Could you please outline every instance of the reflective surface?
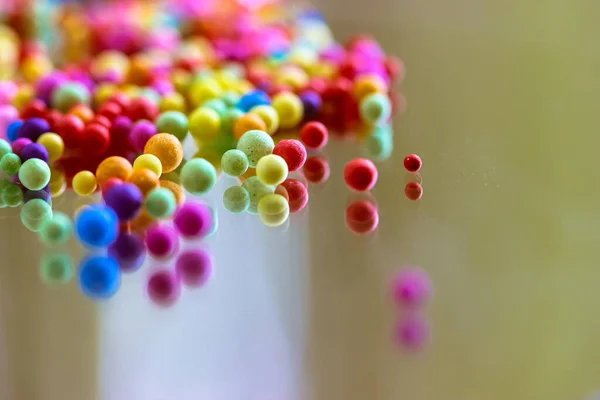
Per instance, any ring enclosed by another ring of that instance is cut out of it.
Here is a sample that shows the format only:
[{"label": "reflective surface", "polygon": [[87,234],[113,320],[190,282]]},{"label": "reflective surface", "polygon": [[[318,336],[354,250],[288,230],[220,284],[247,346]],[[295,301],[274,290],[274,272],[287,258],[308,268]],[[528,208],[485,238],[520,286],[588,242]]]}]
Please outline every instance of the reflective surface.
[{"label": "reflective surface", "polygon": [[[0,280],[0,399],[96,399],[346,399],[487,399],[581,399],[600,388],[600,323],[596,316],[598,300],[598,254],[595,234],[600,222],[600,198],[596,183],[597,124],[600,54],[596,49],[598,6],[589,2],[455,1],[343,1],[323,0],[322,8],[338,37],[365,32],[374,33],[387,51],[404,59],[408,72],[402,91],[408,100],[405,114],[395,119],[394,152],[388,162],[379,163],[379,181],[372,193],[378,206],[379,224],[375,233],[358,237],[345,226],[345,207],[358,199],[344,187],[342,165],[362,152],[356,142],[330,143],[323,157],[329,162],[330,176],[325,184],[311,186],[309,206],[282,228],[268,229],[255,216],[230,214],[220,205],[222,191],[232,183],[222,180],[207,201],[218,207],[220,226],[217,234],[206,242],[215,260],[215,276],[204,288],[185,292],[176,307],[159,310],[146,299],[143,285],[152,266],[124,278],[120,292],[108,303],[96,304],[82,298],[74,280],[64,287],[43,286],[37,268],[43,249],[7,210],[2,210]],[[396,270],[407,265],[418,265],[430,274],[435,293],[433,302],[423,311],[432,333],[428,345],[416,352],[399,347],[392,336],[397,312],[389,298],[389,283]],[[402,159],[408,153],[418,153],[425,163],[420,173],[423,195],[419,201],[406,200]],[[57,208],[70,210],[78,200],[68,198]],[[84,253],[73,244],[70,254],[76,262]]]}]

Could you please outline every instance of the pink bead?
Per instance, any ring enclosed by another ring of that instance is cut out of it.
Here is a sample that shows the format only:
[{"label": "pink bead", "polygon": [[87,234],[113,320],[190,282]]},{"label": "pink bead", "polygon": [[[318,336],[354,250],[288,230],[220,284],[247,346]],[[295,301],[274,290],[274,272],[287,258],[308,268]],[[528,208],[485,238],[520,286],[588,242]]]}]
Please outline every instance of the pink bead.
[{"label": "pink bead", "polygon": [[165,225],[153,225],[147,231],[145,240],[148,251],[153,257],[163,259],[171,257],[178,249],[179,245],[178,240],[178,236],[175,230]]},{"label": "pink bead", "polygon": [[11,146],[13,151],[16,155],[20,156],[20,154],[23,149],[23,148],[32,143],[31,139],[25,138],[20,138],[16,140],[11,144]]},{"label": "pink bead", "polygon": [[149,277],[146,288],[147,293],[152,302],[160,306],[165,307],[173,305],[178,299],[181,293],[181,286],[178,277],[173,271],[167,270],[160,270],[155,272]]},{"label": "pink bead", "polygon": [[186,286],[193,287],[197,287],[201,286],[209,280],[212,274],[212,261],[210,255],[203,250],[199,249],[197,250],[188,250],[181,253],[176,262],[175,268],[178,275]]},{"label": "pink bead", "polygon": [[17,86],[14,82],[5,80],[0,82],[0,105],[9,104],[11,103],[18,90]]},{"label": "pink bead", "polygon": [[419,307],[425,304],[431,296],[432,289],[430,280],[427,274],[422,269],[410,267],[404,269],[397,273],[392,283],[392,293],[395,301],[400,305],[412,307]]},{"label": "pink bead", "polygon": [[200,238],[209,234],[212,230],[214,222],[210,209],[204,202],[186,202],[175,212],[174,221],[175,228],[185,238]]},{"label": "pink bead", "polygon": [[18,119],[19,115],[17,109],[10,105],[0,105],[0,137],[5,137],[7,128],[9,124]]},{"label": "pink bead", "polygon": [[430,334],[429,324],[424,317],[417,313],[402,316],[395,326],[394,336],[397,344],[411,350],[417,350],[423,347],[428,342]]}]

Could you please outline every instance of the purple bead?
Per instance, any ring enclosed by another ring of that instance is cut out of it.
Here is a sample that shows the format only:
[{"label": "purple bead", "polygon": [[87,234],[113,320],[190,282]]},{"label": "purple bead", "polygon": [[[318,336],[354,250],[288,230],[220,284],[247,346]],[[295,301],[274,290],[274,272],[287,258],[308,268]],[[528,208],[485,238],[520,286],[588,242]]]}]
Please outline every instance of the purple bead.
[{"label": "purple bead", "polygon": [[120,141],[123,140],[128,140],[130,132],[133,126],[131,119],[125,116],[117,116],[114,120],[110,129],[110,132],[112,140]]},{"label": "purple bead", "polygon": [[317,92],[311,90],[307,90],[303,92],[299,96],[304,108],[304,119],[308,121],[313,120],[317,117],[322,105],[322,100],[320,96]]},{"label": "purple bead", "polygon": [[149,278],[147,284],[146,291],[151,301],[159,306],[166,307],[173,305],[177,300],[181,293],[181,287],[180,282],[177,276],[173,271],[165,270],[160,270],[153,273]]},{"label": "purple bead", "polygon": [[149,139],[157,133],[156,127],[153,123],[149,121],[144,120],[136,123],[130,132],[129,137],[129,141],[132,146],[135,150],[139,152],[143,152],[145,146]]},{"label": "purple bead", "polygon": [[104,200],[107,206],[113,209],[121,221],[125,221],[133,219],[139,212],[143,202],[143,196],[140,190],[134,185],[130,183],[124,183],[111,187],[104,195]]},{"label": "purple bead", "polygon": [[208,235],[211,231],[214,223],[212,213],[210,209],[206,204],[199,202],[187,202],[176,211],[174,219],[174,226],[183,237],[188,238],[200,238]]},{"label": "purple bead", "polygon": [[20,155],[21,160],[23,163],[28,160],[35,158],[40,159],[47,163],[48,161],[48,153],[44,146],[37,143],[30,143],[21,150]]},{"label": "purple bead", "polygon": [[138,235],[122,232],[118,236],[116,241],[108,248],[108,254],[118,261],[121,270],[125,272],[134,272],[141,267],[145,259],[146,251],[144,242]]},{"label": "purple bead", "polygon": [[175,230],[165,225],[152,225],[146,232],[145,242],[149,253],[155,258],[164,259],[168,258],[176,252],[179,246],[178,240],[178,236]]},{"label": "purple bead", "polygon": [[26,203],[31,200],[36,199],[41,199],[49,204],[51,204],[51,194],[43,189],[41,190],[34,191],[30,190],[25,190],[23,199],[23,203]]},{"label": "purple bead", "polygon": [[18,138],[25,138],[29,139],[33,142],[36,142],[41,135],[50,131],[50,127],[47,121],[43,119],[39,118],[31,118],[26,120],[20,128],[17,134]]},{"label": "purple bead", "polygon": [[193,249],[182,252],[178,257],[175,266],[177,274],[182,280],[184,284],[190,287],[198,287],[203,285],[209,279],[212,274],[212,259],[206,251],[200,249],[192,250]]},{"label": "purple bead", "polygon": [[44,101],[47,104],[49,104],[52,94],[57,87],[61,85],[68,80],[67,75],[61,72],[56,71],[42,78],[38,81],[36,85],[36,89],[37,97]]},{"label": "purple bead", "polygon": [[395,300],[399,305],[414,307],[418,307],[424,305],[429,299],[431,295],[431,283],[426,273],[422,270],[418,268],[406,268],[399,272],[392,281],[392,293]]}]

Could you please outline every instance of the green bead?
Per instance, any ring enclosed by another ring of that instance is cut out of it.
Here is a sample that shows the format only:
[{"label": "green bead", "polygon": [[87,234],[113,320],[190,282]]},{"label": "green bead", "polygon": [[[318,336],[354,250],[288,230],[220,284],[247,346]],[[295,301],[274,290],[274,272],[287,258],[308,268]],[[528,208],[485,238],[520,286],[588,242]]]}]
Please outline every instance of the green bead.
[{"label": "green bead", "polygon": [[158,132],[161,133],[168,133],[173,135],[177,137],[180,141],[184,140],[188,132],[188,120],[185,114],[177,111],[168,111],[159,115],[158,119],[157,119],[155,124]]},{"label": "green bead", "polygon": [[21,209],[21,221],[26,228],[34,232],[39,232],[47,221],[52,219],[53,214],[51,206],[42,199],[33,199],[24,204],[24,205]]},{"label": "green bead", "polygon": [[250,202],[250,196],[247,190],[241,186],[230,186],[223,194],[223,204],[225,208],[229,211],[233,213],[240,213],[244,212],[249,208]]},{"label": "green bead", "polygon": [[40,273],[42,281],[47,284],[63,284],[68,282],[73,277],[73,271],[71,259],[67,254],[61,253],[57,254],[45,255],[41,261],[40,269]]},{"label": "green bead", "polygon": [[23,201],[23,192],[21,188],[17,185],[13,184],[9,184],[4,187],[1,194],[2,199],[6,206],[11,207],[16,207],[20,205]]},{"label": "green bead", "polygon": [[252,214],[258,214],[258,203],[265,195],[274,193],[274,188],[271,186],[263,184],[256,176],[254,176],[247,179],[243,182],[242,187],[248,191],[250,198],[250,203],[247,211]]},{"label": "green bead", "polygon": [[390,158],[393,151],[393,135],[391,127],[387,125],[382,125],[374,128],[372,133],[364,139],[363,145],[363,149],[366,157],[374,161],[384,161]]},{"label": "green bead", "polygon": [[223,115],[221,121],[221,130],[224,135],[232,136],[234,131],[234,126],[235,122],[245,114],[244,112],[237,108],[229,108]]},{"label": "green bead", "polygon": [[18,176],[21,183],[29,190],[41,190],[49,183],[50,177],[50,167],[42,160],[35,158],[34,159],[30,159],[24,162],[19,170]]},{"label": "green bead", "polygon": [[205,159],[201,158],[196,158],[189,160],[181,170],[180,179],[181,185],[189,192],[193,195],[202,195],[210,191],[215,185],[217,177],[215,167]]},{"label": "green bead", "polygon": [[237,148],[245,153],[248,158],[250,167],[255,168],[260,158],[266,155],[271,154],[274,148],[274,142],[271,136],[266,133],[266,132],[258,130],[251,130],[243,134],[238,143]]},{"label": "green bead", "polygon": [[163,188],[158,188],[151,191],[147,196],[145,206],[146,206],[146,210],[151,217],[158,219],[164,219],[170,217],[176,209],[176,199],[173,193],[169,189]]},{"label": "green bead", "polygon": [[73,83],[64,84],[55,89],[52,95],[51,102],[53,107],[64,113],[68,112],[73,106],[80,104],[90,104],[90,96],[86,87],[80,83],[72,82]]},{"label": "green bead", "polygon": [[222,101],[229,107],[234,107],[239,101],[240,97],[241,96],[236,93],[232,91],[230,91],[225,93],[222,97]]},{"label": "green bead", "polygon": [[71,236],[73,227],[71,219],[65,214],[61,212],[55,212],[53,217],[42,224],[41,229],[38,233],[40,240],[45,244],[51,246],[58,246],[66,244]]},{"label": "green bead", "polygon": [[221,160],[221,167],[223,171],[227,174],[231,176],[237,177],[243,174],[248,170],[249,164],[248,159],[245,153],[240,150],[232,149],[224,153]]},{"label": "green bead", "polygon": [[227,110],[227,106],[223,100],[216,98],[215,99],[211,99],[207,101],[202,104],[202,107],[207,107],[212,109],[217,112],[222,117]]},{"label": "green bead", "polygon": [[1,159],[7,154],[13,153],[12,150],[10,143],[3,139],[0,139],[0,159]]},{"label": "green bead", "polygon": [[145,88],[140,91],[138,97],[142,97],[149,100],[155,104],[156,105],[158,105],[161,99],[160,95],[153,89],[151,88]]},{"label": "green bead", "polygon": [[19,156],[13,153],[9,153],[0,158],[0,169],[8,175],[13,175],[17,174],[21,166],[21,160]]},{"label": "green bead", "polygon": [[391,114],[391,105],[388,95],[381,93],[374,93],[365,97],[361,102],[359,106],[360,115],[363,122],[373,125],[376,125],[387,122]]},{"label": "green bead", "polygon": [[4,208],[7,207],[7,206],[3,199],[1,194],[3,190],[6,186],[11,184],[11,182],[6,178],[0,178],[0,208]]}]

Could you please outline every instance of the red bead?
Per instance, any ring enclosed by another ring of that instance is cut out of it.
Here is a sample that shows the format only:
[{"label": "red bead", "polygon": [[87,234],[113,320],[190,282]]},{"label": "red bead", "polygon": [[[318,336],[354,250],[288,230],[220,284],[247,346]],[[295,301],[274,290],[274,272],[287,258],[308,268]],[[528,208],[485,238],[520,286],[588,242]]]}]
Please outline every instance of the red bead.
[{"label": "red bead", "polygon": [[107,179],[101,187],[101,190],[103,194],[105,193],[111,188],[124,182],[120,179],[115,177],[112,177]]},{"label": "red bead", "polygon": [[300,134],[300,138],[302,142],[307,148],[315,150],[323,148],[327,144],[328,140],[328,131],[326,126],[319,122],[313,121],[305,124],[301,129]]},{"label": "red bead", "polygon": [[366,234],[374,231],[378,227],[379,217],[377,207],[367,200],[359,200],[348,205],[345,212],[345,218],[346,226],[353,232],[357,234]]},{"label": "red bead", "polygon": [[405,68],[403,62],[399,58],[392,56],[388,56],[385,60],[385,69],[389,76],[391,81],[402,81],[405,73]]},{"label": "red bead", "polygon": [[405,189],[405,195],[408,200],[410,200],[414,201],[419,200],[422,196],[423,192],[423,188],[422,187],[419,183],[415,182],[410,182],[406,184]]},{"label": "red bead", "polygon": [[66,148],[75,148],[79,146],[81,142],[83,133],[85,126],[82,120],[76,116],[72,115],[64,115],[58,123],[58,128],[56,133],[60,135],[64,142]]},{"label": "red bead", "polygon": [[55,110],[48,110],[45,116],[44,117],[48,123],[52,132],[57,132],[59,129],[59,124],[63,117],[63,116],[59,111]]},{"label": "red bead", "polygon": [[347,186],[351,189],[358,191],[367,191],[372,189],[376,184],[378,176],[378,172],[376,166],[370,160],[362,158],[357,158],[351,161],[344,167],[344,179]]},{"label": "red bead", "polygon": [[318,156],[314,156],[307,159],[303,167],[303,173],[305,177],[309,182],[317,184],[323,183],[329,178],[330,172],[330,168],[328,162],[323,158]]},{"label": "red bead", "polygon": [[85,154],[99,155],[107,151],[110,145],[110,136],[108,128],[98,123],[91,123],[86,126],[83,133],[81,146],[82,150]]},{"label": "red bead", "polygon": [[292,139],[286,139],[278,142],[274,147],[273,154],[277,155],[283,158],[288,166],[288,170],[291,172],[299,170],[304,164],[306,160],[307,156],[306,150],[304,146],[300,141]]},{"label": "red bead", "polygon": [[101,106],[98,110],[96,114],[104,117],[111,121],[113,121],[115,118],[123,113],[123,107],[115,102],[108,102]]},{"label": "red bead", "polygon": [[105,104],[110,103],[115,103],[122,107],[122,109],[126,109],[130,104],[131,102],[130,98],[126,95],[122,93],[115,93],[109,98]]},{"label": "red bead", "polygon": [[308,202],[309,197],[308,192],[306,187],[303,183],[298,180],[294,179],[287,179],[281,184],[287,191],[288,197],[288,201],[290,212],[293,213],[300,211],[305,207]]},{"label": "red bead", "polygon": [[325,79],[316,77],[318,78],[312,78],[309,83],[308,88],[309,89],[321,94],[324,92],[327,86],[327,82]]},{"label": "red bead", "polygon": [[111,121],[110,119],[102,115],[96,115],[92,120],[90,123],[97,123],[105,127],[110,129],[112,125]]},{"label": "red bead", "polygon": [[418,155],[414,154],[410,154],[405,157],[404,162],[404,167],[407,171],[412,172],[416,172],[420,170],[422,166],[422,161],[420,157]]},{"label": "red bead", "polygon": [[159,112],[158,106],[148,99],[140,97],[133,100],[126,110],[126,114],[132,121],[136,121],[144,119],[153,122],[156,118]]},{"label": "red bead", "polygon": [[38,118],[42,118],[45,116],[47,108],[45,103],[40,99],[35,99],[30,103],[22,110],[21,115],[21,119]]}]

